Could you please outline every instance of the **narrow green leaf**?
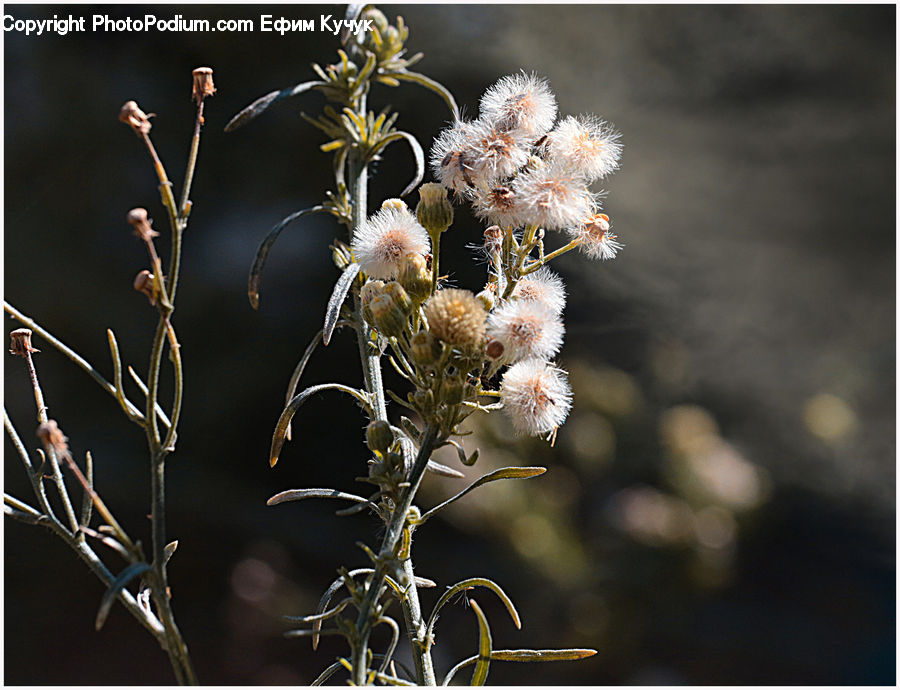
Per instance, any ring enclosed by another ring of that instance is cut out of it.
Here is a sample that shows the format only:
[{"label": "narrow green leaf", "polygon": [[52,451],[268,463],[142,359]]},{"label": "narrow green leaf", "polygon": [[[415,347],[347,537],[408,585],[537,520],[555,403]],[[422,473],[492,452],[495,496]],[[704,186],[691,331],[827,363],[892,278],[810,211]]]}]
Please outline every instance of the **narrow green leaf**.
[{"label": "narrow green leaf", "polygon": [[470,604],[473,611],[477,615],[479,626],[479,653],[475,668],[470,685],[475,686],[483,686],[487,678],[490,664],[492,641],[490,629],[486,618],[475,600],[471,600]]},{"label": "narrow green leaf", "polygon": [[386,76],[416,83],[436,93],[443,99],[450,109],[455,122],[459,120],[459,109],[452,95],[448,89],[439,83],[421,74],[403,70],[405,71],[392,72],[383,76]]},{"label": "narrow green leaf", "polygon": [[298,212],[288,216],[274,226],[260,244],[257,250],[256,256],[250,272],[248,283],[248,294],[251,305],[254,309],[258,309],[259,299],[259,286],[266,261],[271,248],[282,231],[292,222],[308,215],[324,212],[333,212],[327,206],[318,205]]},{"label": "narrow green leaf", "polygon": [[506,479],[525,479],[540,475],[546,472],[546,468],[540,467],[507,467],[496,470],[481,477],[468,487],[454,496],[428,511],[421,517],[420,524],[425,522],[429,518],[437,512],[479,487],[490,482]]},{"label": "narrow green leaf", "polygon": [[513,603],[499,585],[486,578],[472,578],[457,583],[449,588],[439,599],[431,613],[426,629],[426,640],[431,640],[435,623],[441,608],[457,593],[479,586],[488,588],[498,596],[506,607],[516,627],[521,629],[521,621]]},{"label": "narrow green leaf", "polygon": [[357,503],[368,504],[374,508],[378,508],[370,501],[362,497],[332,489],[327,489],[311,488],[309,489],[289,490],[281,492],[268,499],[267,506],[272,506],[291,501],[297,501],[312,498],[328,498],[351,501]]},{"label": "narrow green leaf", "polygon": [[409,144],[414,156],[416,165],[416,172],[412,180],[400,194],[401,197],[405,196],[412,192],[419,184],[422,180],[424,175],[424,154],[420,144],[414,136],[406,132],[393,132],[380,140],[371,150],[369,154],[369,160],[373,159],[376,155],[390,144],[401,139],[405,140]]},{"label": "narrow green leaf", "polygon": [[310,686],[321,686],[335,673],[342,668],[342,664],[338,661],[327,667],[316,679],[311,682]]},{"label": "narrow green leaf", "polygon": [[464,474],[454,469],[432,460],[429,460],[425,470],[437,475],[452,478],[465,478]]},{"label": "narrow green leaf", "polygon": [[164,549],[166,564],[171,558],[177,549],[179,542],[175,540],[166,545]]},{"label": "narrow green leaf", "polygon": [[[323,595],[316,609],[317,614],[324,612],[332,597],[340,588],[346,584],[343,574],[333,581]],[[312,647],[314,651],[317,649],[319,638],[317,633],[321,628],[322,621],[313,621]],[[367,574],[375,571],[370,568],[364,568],[351,571],[346,575],[351,578],[363,574]]]},{"label": "narrow green leaf", "polygon": [[325,81],[308,81],[286,89],[273,91],[261,97],[242,110],[228,122],[225,128],[224,132],[231,132],[243,126],[280,100],[301,94],[313,88],[326,85]]},{"label": "narrow green leaf", "polygon": [[[92,497],[89,491],[84,491],[81,510],[81,525],[89,525],[91,520],[93,503]],[[86,451],[86,469],[85,476],[89,487],[92,491],[94,489],[93,466],[93,461],[91,451]]]},{"label": "narrow green leaf", "polygon": [[341,307],[349,291],[353,281],[361,269],[358,263],[351,263],[346,268],[337,281],[327,306],[322,338],[323,343],[326,347],[330,343],[331,336],[339,318]]},{"label": "narrow green leaf", "polygon": [[596,650],[590,649],[552,649],[542,650],[520,649],[518,650],[494,650],[491,654],[491,660],[521,662],[544,662],[577,660],[596,655]]},{"label": "narrow green leaf", "polygon": [[361,391],[351,387],[335,383],[330,383],[310,387],[306,389],[292,399],[286,406],[279,419],[273,436],[270,454],[270,466],[274,466],[278,462],[278,457],[284,444],[287,430],[291,420],[297,411],[310,396],[325,390],[337,390],[348,394],[357,399],[367,412],[371,412],[371,406],[365,394]]},{"label": "narrow green leaf", "polygon": [[331,609],[322,613],[301,617],[289,616],[285,616],[285,619],[295,622],[305,623],[320,622],[340,613],[344,608],[353,602],[352,598],[348,597]]},{"label": "narrow green leaf", "polygon": [[95,628],[99,631],[104,624],[107,618],[113,604],[123,588],[134,578],[150,569],[150,565],[145,562],[131,564],[127,567],[116,577],[102,597],[100,605],[95,622]]}]

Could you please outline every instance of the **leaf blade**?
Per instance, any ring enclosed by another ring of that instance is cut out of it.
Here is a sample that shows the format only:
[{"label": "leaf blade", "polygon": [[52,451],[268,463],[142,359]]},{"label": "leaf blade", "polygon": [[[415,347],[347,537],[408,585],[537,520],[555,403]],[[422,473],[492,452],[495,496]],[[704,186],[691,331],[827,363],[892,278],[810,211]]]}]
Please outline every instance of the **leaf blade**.
[{"label": "leaf blade", "polygon": [[115,579],[104,594],[101,601],[95,621],[95,629],[99,631],[103,626],[108,616],[113,604],[121,591],[132,579],[141,574],[150,570],[150,565],[141,561],[140,563],[134,563],[125,568]]},{"label": "leaf blade", "polygon": [[360,265],[354,262],[349,264],[344,270],[335,285],[331,296],[327,305],[324,325],[322,331],[322,341],[325,346],[329,344],[332,334],[339,318],[341,306],[345,300],[353,281],[360,271]]},{"label": "leaf blade", "polygon": [[484,475],[462,491],[426,512],[420,519],[420,525],[437,512],[452,503],[460,499],[470,492],[483,485],[495,481],[505,479],[525,479],[541,475],[546,472],[546,468],[540,467],[506,467],[494,471]]},{"label": "leaf blade", "polygon": [[316,80],[302,83],[282,90],[273,91],[259,98],[243,109],[230,120],[224,128],[224,132],[231,132],[245,125],[261,114],[276,102],[294,96],[299,95],[316,87],[327,85],[324,81]]}]

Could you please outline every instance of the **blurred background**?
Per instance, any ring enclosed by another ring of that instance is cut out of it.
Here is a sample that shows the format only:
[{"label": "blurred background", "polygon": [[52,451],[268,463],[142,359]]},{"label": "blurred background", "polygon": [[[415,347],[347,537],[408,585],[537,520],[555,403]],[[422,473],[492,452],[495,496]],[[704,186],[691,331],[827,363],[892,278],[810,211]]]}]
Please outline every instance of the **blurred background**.
[{"label": "blurred background", "polygon": [[[416,69],[444,83],[473,116],[480,93],[500,76],[525,68],[549,78],[563,114],[594,113],[617,124],[625,143],[622,171],[607,180],[606,210],[626,247],[614,263],[569,255],[554,264],[568,282],[567,337],[559,362],[571,372],[576,404],[553,449],[538,441],[516,441],[501,415],[479,420],[465,446],[482,452],[468,479],[506,464],[544,464],[550,471],[538,480],[494,483],[454,505],[417,535],[416,571],[443,586],[479,574],[503,585],[524,618],[518,632],[492,594],[473,593],[492,620],[495,647],[595,647],[600,653],[587,661],[544,665],[492,664],[489,681],[496,684],[894,684],[895,674],[895,8],[891,6],[410,6],[382,8],[410,25],[409,51],[427,54]],[[175,320],[186,364],[185,404],[177,452],[169,462],[169,534],[181,544],[169,567],[177,617],[205,684],[307,684],[346,647],[331,636],[313,654],[308,641],[284,640],[282,615],[310,613],[338,567],[367,565],[355,541],[378,542],[378,527],[370,516],[336,518],[328,501],[264,506],[280,489],[328,486],[356,492],[366,459],[360,411],[343,396],[321,396],[303,408],[277,468],[267,467],[268,446],[290,373],[320,323],[336,275],[327,245],[341,228],[322,216],[287,229],[270,257],[256,313],[246,299],[246,277],[258,243],[282,216],[319,202],[331,184],[330,157],[317,150],[324,137],[298,115],[319,113],[325,99],[316,92],[282,103],[242,130],[224,135],[224,123],[259,95],[312,78],[310,63],[335,61],[336,38],[321,32],[286,35],[255,33],[4,35],[5,296],[110,376],[105,328],[115,329],[124,361],[144,372],[156,317],[130,283],[147,259],[123,218],[130,208],[144,205],[166,230],[152,167],[141,144],[116,118],[122,102],[133,99],[155,116],[152,137],[178,188],[193,124],[190,71],[212,65],[218,92],[208,105]],[[166,684],[172,677],[165,655],[119,606],[98,634],[92,625],[103,587],[59,541],[43,530],[8,521],[4,524],[6,684]],[[92,450],[98,489],[131,534],[149,543],[149,481],[143,434],[87,376],[36,338],[38,370],[47,402],[78,456]],[[342,16],[343,6],[7,6],[17,19],[94,14],[219,19]],[[417,86],[375,88],[369,105],[400,110],[399,128],[415,133],[425,147],[449,119],[441,99]],[[481,227],[460,207],[443,246],[454,284],[479,290],[484,272],[465,245],[479,241]],[[434,660],[440,674],[476,648],[476,619],[461,600],[442,614]],[[304,383],[359,381],[355,340],[345,331],[313,358]],[[4,398],[12,420],[33,447],[33,404],[23,367],[7,355]],[[390,148],[371,182],[371,207],[403,190],[413,170],[408,149]],[[29,486],[6,440],[5,489],[28,501]],[[430,505],[461,489],[465,481],[428,477],[419,504]],[[423,592],[426,611],[441,590]]]}]

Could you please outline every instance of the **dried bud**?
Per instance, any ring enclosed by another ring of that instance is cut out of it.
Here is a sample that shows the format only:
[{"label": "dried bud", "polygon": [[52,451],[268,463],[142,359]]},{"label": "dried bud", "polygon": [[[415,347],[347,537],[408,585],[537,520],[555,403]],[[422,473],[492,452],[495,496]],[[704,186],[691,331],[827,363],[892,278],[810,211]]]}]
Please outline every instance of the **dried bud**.
[{"label": "dried bud", "polygon": [[39,439],[46,445],[50,446],[59,455],[63,455],[68,453],[67,437],[63,433],[55,420],[50,420],[39,425],[36,434]]},{"label": "dried bud", "polygon": [[388,422],[381,420],[377,420],[370,423],[367,427],[366,432],[367,444],[370,450],[385,453],[387,452],[394,440],[394,435]]},{"label": "dried bud", "polygon": [[10,332],[11,344],[9,352],[11,354],[26,357],[31,353],[40,351],[32,346],[31,339],[32,331],[26,328],[22,328]]},{"label": "dried bud", "polygon": [[407,254],[402,261],[399,277],[399,281],[414,303],[420,304],[430,296],[432,276],[426,259],[420,254]]},{"label": "dried bud", "polygon": [[501,358],[505,350],[503,343],[497,340],[490,340],[486,347],[486,353],[488,357],[495,360]]},{"label": "dried bud", "polygon": [[148,297],[150,304],[155,306],[156,302],[156,295],[154,277],[149,270],[146,269],[139,272],[135,278],[133,285],[135,290],[144,294]]},{"label": "dried bud", "polygon": [[216,91],[213,81],[213,70],[208,67],[199,67],[193,70],[193,88],[192,97],[199,106],[207,96],[213,95]]},{"label": "dried bud", "polygon": [[148,115],[142,111],[136,102],[132,100],[127,102],[122,106],[119,116],[120,121],[130,126],[139,135],[145,135],[149,134],[151,127],[149,119],[152,115]]},{"label": "dried bud", "polygon": [[410,342],[412,358],[417,365],[421,367],[428,367],[434,364],[439,360],[442,353],[442,347],[440,341],[427,331],[420,331],[413,336]]},{"label": "dried bud", "polygon": [[490,284],[490,286],[486,288],[476,295],[476,297],[481,303],[485,310],[485,311],[490,312],[493,308],[496,302],[496,296],[494,290],[490,289],[494,284]]},{"label": "dried bud", "polygon": [[500,252],[502,245],[503,233],[501,229],[498,225],[493,225],[485,229],[484,234],[484,250],[490,255]]},{"label": "dried bud", "polygon": [[443,185],[436,183],[425,183],[419,189],[420,201],[416,210],[418,220],[426,229],[431,236],[437,235],[447,230],[453,222],[454,211],[447,194],[447,190]]},{"label": "dried bud", "polygon": [[134,234],[145,242],[149,241],[160,234],[152,229],[152,222],[149,218],[146,209],[142,208],[134,208],[128,212],[126,219],[134,228]]},{"label": "dried bud", "polygon": [[484,337],[486,314],[480,301],[470,292],[466,290],[449,288],[436,292],[426,303],[424,308],[430,331],[441,340],[449,344],[465,348],[481,346]]}]

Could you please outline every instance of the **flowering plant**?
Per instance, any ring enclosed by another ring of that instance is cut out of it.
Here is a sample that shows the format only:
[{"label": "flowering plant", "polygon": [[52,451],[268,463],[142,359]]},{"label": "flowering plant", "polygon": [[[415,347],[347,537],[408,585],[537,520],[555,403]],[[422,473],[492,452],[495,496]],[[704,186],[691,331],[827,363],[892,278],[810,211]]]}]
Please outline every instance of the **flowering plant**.
[{"label": "flowering plant", "polygon": [[[414,535],[433,515],[473,490],[496,480],[537,477],[544,467],[508,467],[486,474],[450,499],[426,511],[413,504],[426,471],[451,478],[464,475],[433,460],[434,450],[451,445],[465,467],[478,461],[478,449],[468,454],[460,441],[462,423],[475,412],[506,411],[518,432],[553,439],[572,406],[567,374],[551,361],[563,345],[564,282],[545,265],[575,248],[598,259],[612,259],[621,248],[590,184],[616,170],[621,152],[618,132],[595,117],[565,117],[557,123],[557,103],[546,81],[525,73],[502,78],[484,93],[476,121],[461,120],[452,94],[431,79],[408,68],[422,57],[403,58],[408,31],[399,17],[393,26],[376,8],[350,5],[347,20],[371,20],[374,30],[356,37],[345,32],[337,64],[314,68],[320,78],[263,96],[238,114],[226,129],[241,127],[279,100],[316,89],[331,102],[317,119],[306,117],[331,139],[320,148],[334,154],[335,188],[320,205],[292,214],[275,226],[260,246],[249,279],[250,302],[258,308],[260,277],[273,242],[289,223],[313,213],[330,213],[349,229],[349,243],[336,238],[331,253],[340,274],[327,306],[323,329],[313,338],[290,379],[285,405],[273,437],[269,460],[274,466],[291,434],[291,422],[300,407],[315,393],[332,389],[353,396],[367,416],[366,441],[371,457],[364,481],[377,489],[366,497],[335,489],[307,488],[281,492],[269,500],[270,505],[311,498],[333,498],[355,504],[341,514],[370,510],[386,525],[379,548],[363,545],[368,567],[340,570],[313,614],[291,619],[306,626],[286,633],[290,637],[311,636],[314,648],[322,634],[343,635],[351,652],[327,668],[313,684],[322,683],[344,667],[355,684],[437,684],[431,653],[439,611],[453,595],[480,585],[499,595],[518,627],[519,615],[504,591],[488,578],[476,577],[451,585],[424,618],[418,591],[436,584],[414,574],[411,552]],[[368,168],[392,142],[406,141],[416,157],[417,173],[400,197],[417,188],[424,174],[424,151],[411,134],[394,129],[398,115],[368,110],[367,99],[373,82],[395,87],[404,81],[418,83],[442,96],[455,120],[433,143],[430,165],[439,182],[422,184],[414,212],[400,199],[387,199],[374,214],[368,215]],[[440,238],[453,225],[455,201],[471,204],[477,216],[488,223],[481,249],[488,266],[485,284],[476,292],[450,286],[441,272]],[[304,370],[319,342],[328,345],[336,328],[344,325],[356,331],[364,386],[327,383],[296,392]],[[461,661],[443,676],[447,685],[461,668],[474,664],[471,684],[484,684],[492,661],[550,661],[588,657],[594,650],[498,650],[493,647],[489,624],[477,602],[471,602],[481,633],[478,654]],[[393,600],[399,601],[416,668],[403,678],[393,658],[401,626],[385,613]],[[408,391],[385,390],[380,370],[385,361],[408,383]],[[369,634],[380,624],[391,628],[391,641],[383,654],[372,653]],[[564,232],[569,241],[550,251],[545,249],[546,231]],[[392,422],[388,416],[388,397],[405,412]],[[342,589],[347,596],[331,602]]]}]

